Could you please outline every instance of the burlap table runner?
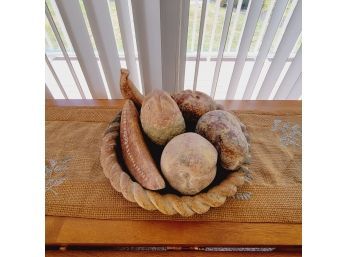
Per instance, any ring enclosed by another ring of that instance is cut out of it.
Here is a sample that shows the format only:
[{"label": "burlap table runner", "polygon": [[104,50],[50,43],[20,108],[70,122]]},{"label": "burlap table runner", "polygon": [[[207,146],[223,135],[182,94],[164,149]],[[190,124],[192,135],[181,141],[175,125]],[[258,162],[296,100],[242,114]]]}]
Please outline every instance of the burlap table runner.
[{"label": "burlap table runner", "polygon": [[252,163],[248,166],[254,173],[254,179],[251,185],[245,185],[239,189],[240,193],[236,199],[228,199],[224,205],[218,208],[212,208],[206,214],[185,218],[178,215],[172,216],[166,216],[157,211],[150,212],[142,209],[135,203],[129,202],[111,187],[109,180],[105,178],[100,165],[99,156],[101,139],[105,129],[118,110],[106,107],[102,108],[92,107],[47,107],[46,115],[46,215],[107,219],[146,220],[179,220],[204,221],[257,222],[301,223],[302,210],[301,205],[301,163],[302,159],[301,138],[301,113],[293,112],[272,112],[242,111],[236,113],[246,125],[251,137]]}]

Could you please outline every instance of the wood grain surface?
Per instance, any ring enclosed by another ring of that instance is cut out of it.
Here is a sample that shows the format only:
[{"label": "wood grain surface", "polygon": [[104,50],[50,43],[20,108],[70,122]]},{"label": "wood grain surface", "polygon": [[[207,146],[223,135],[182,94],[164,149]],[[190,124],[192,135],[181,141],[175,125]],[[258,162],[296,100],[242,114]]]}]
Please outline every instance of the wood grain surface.
[{"label": "wood grain surface", "polygon": [[120,251],[79,251],[75,250],[71,251],[55,251],[49,250],[45,252],[47,257],[62,257],[60,256],[69,257],[86,257],[84,256],[93,257],[102,256],[109,257],[113,256],[136,257],[187,257],[203,257],[207,256],[220,257],[224,256],[237,257],[300,257],[302,252],[256,252],[199,252],[185,251],[175,252],[171,251],[165,252],[140,252],[132,251],[134,252]]},{"label": "wood grain surface", "polygon": [[46,216],[46,245],[89,245],[98,246],[102,245],[106,246],[129,245],[156,246],[170,245],[193,246],[278,246],[297,246],[301,245],[301,224],[254,223],[209,222],[153,221],[131,221],[103,220],[79,218]]},{"label": "wood grain surface", "polygon": [[[302,224],[254,223],[208,222],[138,221],[99,220],[79,218],[46,216],[46,246],[54,246],[123,246],[137,245],[146,246],[161,246],[166,245],[189,246],[274,246],[278,248],[290,246],[297,247],[302,245]],[[295,112],[302,112],[302,101],[217,101],[232,110],[284,111]],[[46,100],[46,108],[55,107],[69,107],[112,108],[121,109],[125,100]],[[115,252],[111,251],[60,251],[46,250],[46,256],[114,256]],[[123,256],[207,256],[206,252],[166,252],[117,252]],[[208,254],[212,256],[275,256],[301,256],[300,250],[295,252],[251,253],[224,253],[218,252]]]}]

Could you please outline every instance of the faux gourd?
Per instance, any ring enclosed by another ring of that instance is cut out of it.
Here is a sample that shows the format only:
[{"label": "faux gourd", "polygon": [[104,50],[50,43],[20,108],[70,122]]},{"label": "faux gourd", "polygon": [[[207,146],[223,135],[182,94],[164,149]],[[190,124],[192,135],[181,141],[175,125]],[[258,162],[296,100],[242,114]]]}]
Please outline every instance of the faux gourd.
[{"label": "faux gourd", "polygon": [[120,134],[120,138],[123,157],[130,172],[139,183],[145,188],[152,190],[158,190],[165,187],[165,183],[156,165],[144,140],[139,123],[139,116],[135,106],[131,100],[127,100],[123,108],[121,116]]}]

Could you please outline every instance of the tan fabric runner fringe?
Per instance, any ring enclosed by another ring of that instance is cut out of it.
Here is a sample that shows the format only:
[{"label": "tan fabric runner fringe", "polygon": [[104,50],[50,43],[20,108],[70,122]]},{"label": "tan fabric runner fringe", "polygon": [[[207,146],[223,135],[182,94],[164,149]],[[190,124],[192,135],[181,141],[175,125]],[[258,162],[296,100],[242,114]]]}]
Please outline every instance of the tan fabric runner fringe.
[{"label": "tan fabric runner fringe", "polygon": [[129,202],[113,189],[103,173],[99,161],[100,141],[107,125],[113,118],[118,110],[112,108],[80,107],[47,107],[46,115],[46,215],[107,219],[130,220],[161,220],[206,221],[255,222],[302,223],[301,172],[302,151],[301,146],[301,113],[291,112],[284,113],[278,112],[241,111],[236,113],[246,125],[251,138],[252,162],[248,167],[254,172],[254,179],[251,185],[246,185],[240,188],[237,199],[228,199],[224,205],[218,208],[212,208],[206,214],[185,218],[178,215],[172,216],[166,216],[157,211],[145,211],[135,203]]}]

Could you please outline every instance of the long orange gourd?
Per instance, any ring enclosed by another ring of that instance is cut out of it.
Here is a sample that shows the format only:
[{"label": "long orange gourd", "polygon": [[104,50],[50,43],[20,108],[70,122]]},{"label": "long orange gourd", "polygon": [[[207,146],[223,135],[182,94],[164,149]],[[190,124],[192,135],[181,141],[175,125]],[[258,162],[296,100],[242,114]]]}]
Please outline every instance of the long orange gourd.
[{"label": "long orange gourd", "polygon": [[137,110],[134,104],[131,100],[127,100],[123,108],[121,116],[120,133],[121,145],[123,157],[130,172],[139,183],[145,188],[152,190],[157,190],[165,188],[165,182],[156,166],[156,165],[144,140],[140,126],[139,115]]}]

